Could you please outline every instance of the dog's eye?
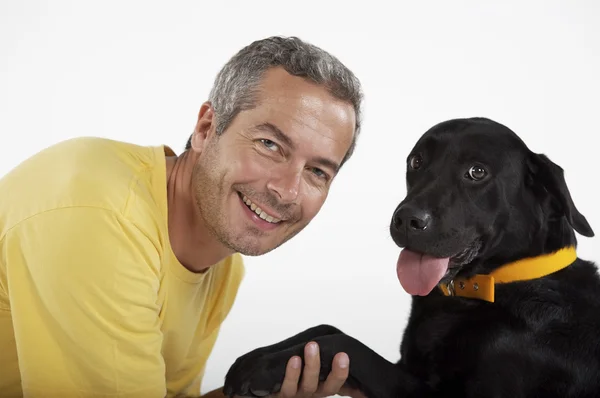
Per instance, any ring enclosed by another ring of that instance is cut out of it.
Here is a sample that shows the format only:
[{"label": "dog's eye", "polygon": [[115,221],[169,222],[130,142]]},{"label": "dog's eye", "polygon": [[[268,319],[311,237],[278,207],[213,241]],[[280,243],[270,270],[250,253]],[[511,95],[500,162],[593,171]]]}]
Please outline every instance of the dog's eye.
[{"label": "dog's eye", "polygon": [[412,169],[416,169],[415,170],[420,168],[423,162],[423,160],[421,156],[417,154],[410,157],[409,161],[409,165]]},{"label": "dog's eye", "polygon": [[467,177],[473,180],[477,181],[481,180],[486,177],[487,173],[487,171],[483,168],[479,166],[472,166],[469,170],[467,174]]}]

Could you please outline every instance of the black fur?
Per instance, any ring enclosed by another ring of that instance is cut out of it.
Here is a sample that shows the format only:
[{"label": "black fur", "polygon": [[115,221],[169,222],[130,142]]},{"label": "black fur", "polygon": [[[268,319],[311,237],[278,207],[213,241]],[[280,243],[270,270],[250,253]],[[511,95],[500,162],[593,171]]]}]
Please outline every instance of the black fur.
[{"label": "black fur", "polygon": [[[495,303],[465,298],[443,296],[436,287],[428,296],[413,296],[410,318],[401,343],[401,360],[394,365],[355,339],[328,325],[317,326],[277,344],[259,349],[240,357],[229,370],[225,382],[225,394],[230,395],[262,395],[279,390],[288,359],[294,354],[302,357],[304,345],[311,340],[318,342],[321,350],[322,380],[329,372],[333,356],[341,350],[349,354],[351,362],[349,385],[359,388],[370,398],[401,397],[508,397],[583,398],[600,396],[600,281],[595,264],[578,258],[570,267],[540,279],[497,285]],[[562,169],[543,155],[531,152],[517,135],[505,126],[485,118],[451,120],[434,126],[420,138],[407,159],[407,195],[394,211],[390,227],[391,237],[398,246],[440,257],[451,257],[451,266],[443,280],[487,272],[514,260],[552,252],[569,245],[576,246],[575,232],[588,237],[595,235],[586,219],[576,208],[566,184]]]}]

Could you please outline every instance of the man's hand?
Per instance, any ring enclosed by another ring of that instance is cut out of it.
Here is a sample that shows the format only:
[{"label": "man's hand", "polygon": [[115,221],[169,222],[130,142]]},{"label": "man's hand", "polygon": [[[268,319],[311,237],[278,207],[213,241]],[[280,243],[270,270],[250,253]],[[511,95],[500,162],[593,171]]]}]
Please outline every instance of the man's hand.
[{"label": "man's hand", "polygon": [[[305,398],[321,398],[337,395],[348,396],[354,398],[367,398],[360,391],[348,387],[347,383],[350,376],[350,357],[345,353],[331,347],[343,347],[346,338],[341,332],[330,334],[324,333],[332,330],[321,330],[316,328],[308,330],[313,337],[302,339],[302,334],[274,345],[260,348],[245,354],[237,359],[227,373],[222,391],[223,395],[232,398],[244,397]],[[320,338],[325,340],[322,352],[317,342]],[[324,332],[319,336],[318,331]],[[335,341],[342,341],[341,345]],[[328,361],[322,363],[322,359]]]},{"label": "man's hand", "polygon": [[314,342],[310,342],[305,346],[304,353],[305,361],[301,379],[300,377],[302,364],[301,358],[297,356],[293,357],[288,361],[284,380],[280,391],[276,396],[280,398],[322,398],[336,395],[349,396],[353,398],[366,398],[363,394],[356,390],[343,386],[349,374],[350,361],[347,354],[342,352],[336,354],[331,365],[332,370],[324,382],[319,381],[320,365],[320,357],[318,344]]}]

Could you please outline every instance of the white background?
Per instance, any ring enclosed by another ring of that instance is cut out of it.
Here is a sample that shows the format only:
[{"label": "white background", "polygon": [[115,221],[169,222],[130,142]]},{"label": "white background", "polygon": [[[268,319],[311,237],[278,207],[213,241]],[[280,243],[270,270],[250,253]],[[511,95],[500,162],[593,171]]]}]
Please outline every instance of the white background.
[{"label": "white background", "polygon": [[[247,275],[236,304],[224,326],[209,363],[203,391],[219,387],[230,364],[244,352],[274,342],[318,323],[331,323],[363,341],[389,360],[395,361],[410,302],[395,276],[397,250],[387,233],[392,211],[404,194],[404,159],[417,138],[430,126],[448,118],[485,115],[507,125],[523,137],[533,150],[546,153],[566,170],[566,178],[577,206],[600,234],[598,203],[598,118],[600,107],[600,4],[596,1],[460,1],[379,2],[375,1],[163,1],[1,1],[0,8],[0,175],[45,146],[74,136],[93,135],[144,144],[167,144],[180,153],[192,129],[201,103],[206,99],[215,75],[228,58],[251,41],[275,34],[296,35],[328,50],[345,62],[361,79],[366,95],[364,129],[354,158],[342,170],[321,213],[305,231],[278,250],[259,258],[247,258]],[[580,238],[580,257],[600,261],[598,238]]]}]

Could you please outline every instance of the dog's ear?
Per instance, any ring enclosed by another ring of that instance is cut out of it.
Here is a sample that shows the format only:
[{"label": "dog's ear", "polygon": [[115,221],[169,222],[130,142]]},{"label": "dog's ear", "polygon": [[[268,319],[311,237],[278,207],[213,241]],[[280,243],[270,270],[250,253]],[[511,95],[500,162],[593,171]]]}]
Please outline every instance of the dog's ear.
[{"label": "dog's ear", "polygon": [[564,177],[564,170],[559,166],[550,160],[546,155],[531,153],[529,159],[529,170],[532,174],[532,183],[537,186],[543,188],[545,195],[550,195],[557,207],[557,211],[566,217],[571,226],[580,234],[587,237],[593,237],[594,233],[586,218],[579,212],[574,203],[571,196]]}]

